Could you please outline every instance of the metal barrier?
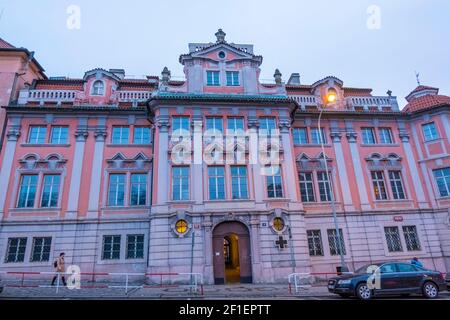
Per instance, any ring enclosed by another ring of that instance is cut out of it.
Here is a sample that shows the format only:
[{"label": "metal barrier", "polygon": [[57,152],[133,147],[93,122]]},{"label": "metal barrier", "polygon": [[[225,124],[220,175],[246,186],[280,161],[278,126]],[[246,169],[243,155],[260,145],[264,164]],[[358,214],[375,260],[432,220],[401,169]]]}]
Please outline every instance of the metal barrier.
[{"label": "metal barrier", "polygon": [[[81,273],[77,274],[56,272],[33,272],[11,271],[0,271],[3,276],[4,287],[27,288],[55,288],[57,294],[61,288],[66,287],[70,288],[70,284],[65,286],[63,282],[69,282],[71,276],[75,275],[80,277],[80,287],[78,288],[86,289],[103,288],[120,289],[124,289],[126,295],[131,289],[152,288],[185,287],[189,288],[189,292],[192,293],[203,295],[203,275],[200,273]],[[52,281],[56,275],[55,283],[53,286]],[[86,285],[81,285],[83,283],[89,283]],[[61,281],[63,276],[65,281]],[[76,289],[73,285],[71,288]]]},{"label": "metal barrier", "polygon": [[[293,286],[296,294],[302,291],[306,291],[311,288],[313,284],[319,285],[328,282],[328,278],[337,276],[337,273],[315,272],[317,273],[292,273],[288,275],[288,289],[290,294],[292,294],[292,288]],[[352,272],[344,272],[341,274],[349,274]]]}]

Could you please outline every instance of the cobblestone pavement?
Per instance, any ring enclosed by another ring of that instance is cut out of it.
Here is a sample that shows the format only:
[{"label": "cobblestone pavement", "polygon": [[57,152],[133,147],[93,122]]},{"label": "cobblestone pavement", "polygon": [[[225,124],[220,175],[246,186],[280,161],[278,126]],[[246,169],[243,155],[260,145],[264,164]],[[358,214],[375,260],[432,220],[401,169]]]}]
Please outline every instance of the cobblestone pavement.
[{"label": "cobblestone pavement", "polygon": [[[192,293],[188,287],[144,288],[137,288],[131,289],[126,293],[124,288],[85,288],[72,290],[65,288],[59,288],[58,294],[55,288],[48,287],[44,288],[40,287],[19,288],[15,287],[6,287],[0,295],[0,299],[109,299],[197,299],[201,300],[206,299],[237,299],[241,300],[250,299],[306,299],[310,300],[335,299],[340,299],[342,298],[328,292],[326,286],[321,286],[306,288],[295,294],[290,294],[287,285],[261,285],[253,284],[245,285],[210,285],[204,286],[203,290],[204,294]],[[440,293],[440,299],[450,300],[450,293],[445,291]],[[413,296],[406,299],[412,299],[421,298],[420,296]]]}]

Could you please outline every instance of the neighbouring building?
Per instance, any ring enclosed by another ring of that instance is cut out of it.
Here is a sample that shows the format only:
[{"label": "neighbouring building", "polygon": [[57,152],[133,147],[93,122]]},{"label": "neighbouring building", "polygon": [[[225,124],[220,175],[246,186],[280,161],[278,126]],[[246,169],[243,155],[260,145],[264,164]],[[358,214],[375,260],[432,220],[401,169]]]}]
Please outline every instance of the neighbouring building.
[{"label": "neighbouring building", "polygon": [[[206,282],[218,284],[231,281],[266,283],[286,281],[289,273],[335,272],[340,263],[340,239],[346,264],[352,269],[371,262],[386,260],[409,260],[416,255],[427,266],[444,272],[450,270],[450,97],[440,95],[437,88],[420,85],[407,96],[408,104],[400,111],[396,98],[388,91],[387,96],[374,96],[371,89],[346,87],[341,79],[330,76],[311,84],[301,84],[299,73],[293,73],[285,83],[279,70],[275,70],[273,83],[261,83],[259,77],[263,57],[254,53],[253,45],[227,43],[224,31],[218,30],[215,43],[189,43],[189,51],[179,57],[186,79],[174,81],[166,67],[160,76],[150,76],[144,79],[128,79],[123,69],[95,69],[87,71],[82,78],[48,77],[28,50],[0,41],[0,119],[4,126],[0,158],[0,271],[16,270],[51,271],[53,261],[60,252],[66,252],[66,263],[80,266],[82,272],[198,272],[203,274]],[[333,224],[332,199],[336,207],[339,233]],[[278,155],[279,165],[274,169],[266,160]]]}]

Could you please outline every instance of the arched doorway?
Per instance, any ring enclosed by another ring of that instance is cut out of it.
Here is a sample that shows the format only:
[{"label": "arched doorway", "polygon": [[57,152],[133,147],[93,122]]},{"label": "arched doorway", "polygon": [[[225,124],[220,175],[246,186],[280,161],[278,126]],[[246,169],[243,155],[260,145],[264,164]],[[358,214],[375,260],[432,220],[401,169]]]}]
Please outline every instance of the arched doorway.
[{"label": "arched doorway", "polygon": [[213,250],[214,272],[214,280],[215,284],[234,283],[252,283],[251,254],[249,232],[246,226],[242,223],[233,221],[234,222],[223,222],[216,226],[213,231]]}]

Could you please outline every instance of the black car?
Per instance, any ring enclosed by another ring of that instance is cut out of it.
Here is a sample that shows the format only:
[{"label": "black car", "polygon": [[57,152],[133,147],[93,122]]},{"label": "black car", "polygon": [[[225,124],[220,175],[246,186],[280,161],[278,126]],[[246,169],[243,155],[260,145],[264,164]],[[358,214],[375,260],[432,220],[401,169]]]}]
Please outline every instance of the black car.
[{"label": "black car", "polygon": [[446,274],[445,280],[448,292],[449,290],[450,292],[450,272]]},{"label": "black car", "polygon": [[396,262],[386,262],[366,265],[360,268],[353,273],[331,278],[328,282],[328,288],[329,292],[337,294],[343,297],[355,296],[360,299],[367,300],[374,296],[385,295],[400,295],[421,294],[427,298],[436,298],[441,290],[445,290],[446,286],[444,278],[440,272],[426,269],[408,263]]}]

